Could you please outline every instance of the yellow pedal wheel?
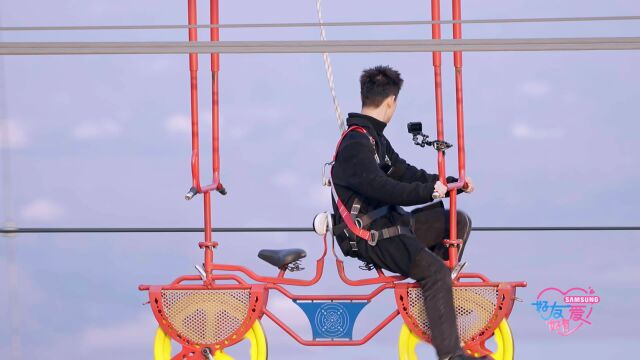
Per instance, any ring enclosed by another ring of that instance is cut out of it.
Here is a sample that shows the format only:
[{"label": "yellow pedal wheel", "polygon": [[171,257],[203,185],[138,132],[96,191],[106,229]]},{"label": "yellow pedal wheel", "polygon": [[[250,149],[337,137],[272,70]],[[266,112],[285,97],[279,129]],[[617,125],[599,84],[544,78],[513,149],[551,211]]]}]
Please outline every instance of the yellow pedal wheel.
[{"label": "yellow pedal wheel", "polygon": [[156,332],[154,344],[154,360],[171,360],[171,338],[163,331],[161,327],[158,327]]},{"label": "yellow pedal wheel", "polygon": [[[267,360],[268,356],[268,349],[265,334],[259,320],[256,320],[253,325],[245,335],[244,339],[249,341],[250,349],[249,360]],[[154,347],[154,360],[171,360],[171,338],[159,327],[158,327],[155,338]],[[218,350],[213,356],[215,360],[234,360],[234,357],[233,357],[221,350]]]},{"label": "yellow pedal wheel", "polygon": [[[494,332],[493,338],[496,344],[496,349],[491,355],[494,360],[514,360],[514,344],[510,328],[506,319],[503,319],[500,323],[498,327]],[[399,360],[418,360],[416,349],[417,345],[422,342],[420,338],[411,331],[406,324],[403,324],[399,335],[398,344]],[[470,354],[473,356],[479,357],[481,354]]]}]

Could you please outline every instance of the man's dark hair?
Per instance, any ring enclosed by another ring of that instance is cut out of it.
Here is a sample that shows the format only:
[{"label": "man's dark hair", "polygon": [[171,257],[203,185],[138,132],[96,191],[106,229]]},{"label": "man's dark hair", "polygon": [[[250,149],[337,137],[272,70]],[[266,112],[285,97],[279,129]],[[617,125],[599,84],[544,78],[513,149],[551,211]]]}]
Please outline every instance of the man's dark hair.
[{"label": "man's dark hair", "polygon": [[398,96],[398,95],[403,83],[400,73],[388,66],[379,66],[364,70],[360,78],[361,92],[362,107],[372,107],[376,108],[380,106],[387,97],[392,96]]}]

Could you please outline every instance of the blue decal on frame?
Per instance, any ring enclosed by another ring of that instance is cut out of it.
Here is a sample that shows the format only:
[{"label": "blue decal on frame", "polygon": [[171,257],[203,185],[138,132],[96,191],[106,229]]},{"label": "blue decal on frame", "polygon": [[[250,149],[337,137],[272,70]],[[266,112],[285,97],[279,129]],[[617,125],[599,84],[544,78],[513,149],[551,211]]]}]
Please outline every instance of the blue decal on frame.
[{"label": "blue decal on frame", "polygon": [[310,322],[312,329],[313,339],[347,339],[351,340],[353,335],[353,328],[357,317],[361,311],[369,302],[348,302],[306,301],[293,301],[303,310]]}]

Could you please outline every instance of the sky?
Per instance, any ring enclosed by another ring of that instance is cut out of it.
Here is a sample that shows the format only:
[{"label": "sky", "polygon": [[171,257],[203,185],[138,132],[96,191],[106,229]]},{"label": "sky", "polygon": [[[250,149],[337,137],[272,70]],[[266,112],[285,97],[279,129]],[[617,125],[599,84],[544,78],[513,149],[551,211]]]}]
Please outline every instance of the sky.
[{"label": "sky", "polygon": [[[0,115],[8,124],[9,168],[9,196],[3,195],[0,221],[21,227],[164,226],[202,226],[202,197],[189,202],[182,198],[190,186],[189,85],[187,58],[181,55],[115,55],[103,56],[0,57]],[[464,93],[468,172],[477,190],[460,198],[459,206],[471,215],[475,226],[557,226],[638,225],[640,158],[637,148],[640,53],[631,51],[591,52],[497,52],[464,54]],[[167,284],[179,275],[196,273],[192,264],[201,263],[200,234],[39,234],[0,238],[0,358],[16,360],[43,354],[55,359],[150,359],[156,323],[138,284]],[[229,196],[213,196],[213,226],[308,226],[316,213],[330,209],[330,193],[321,186],[322,164],[330,158],[339,134],[320,54],[222,55],[221,82],[221,174]],[[576,358],[593,359],[615,358],[638,346],[639,323],[633,321],[640,298],[639,232],[546,232],[500,233],[475,232],[465,253],[469,271],[480,272],[497,281],[528,281],[509,320],[515,337],[517,360]],[[425,132],[435,134],[433,83],[431,54],[332,54],[337,93],[343,113],[359,111],[358,75],[366,67],[387,63],[400,71],[405,81],[396,115],[385,132],[396,150],[411,163],[435,172],[436,152],[414,147],[405,131],[406,122],[423,121]],[[25,0],[0,3],[0,21],[3,26],[56,25],[181,24],[186,21],[186,2],[141,0],[132,2],[61,0],[57,2]],[[636,1],[488,1],[463,3],[465,19],[638,15],[640,8]],[[262,274],[273,274],[275,269],[255,257],[260,248],[301,247],[307,249],[306,271],[296,276],[310,278],[313,259],[321,254],[321,239],[313,234],[248,234],[214,234],[220,245],[215,258],[225,263],[240,263]],[[541,290],[550,287],[565,289],[591,286],[601,298],[588,325],[566,338],[551,333],[530,304]],[[271,357],[278,360],[327,358],[394,359],[400,323],[399,319],[361,348],[303,348],[265,319]],[[466,25],[463,31],[465,38],[639,36],[639,22],[601,23]],[[427,20],[430,11],[427,1],[324,0],[324,21]],[[279,0],[273,2],[220,0],[222,23],[316,22],[315,1]],[[99,41],[186,40],[184,30],[75,33],[1,33],[2,41]],[[429,27],[327,28],[328,39],[429,39]],[[318,39],[318,29],[223,29],[222,40],[267,40]],[[446,139],[455,140],[455,100],[451,55],[443,55]],[[340,283],[329,260],[323,280],[314,288],[290,288],[295,293],[369,293],[369,288],[350,288]],[[386,293],[367,307],[356,325],[355,337],[364,335],[380,314],[388,313],[392,298]],[[309,329],[293,303],[274,295],[270,299],[269,307],[306,335]],[[202,113],[207,115],[208,60],[201,58]],[[351,277],[362,276],[355,260],[347,263]],[[201,22],[205,22],[208,4],[200,0]],[[433,351],[426,347],[423,358],[434,358]],[[449,18],[450,8],[443,3],[443,18]],[[449,161],[449,174],[454,173],[455,161]],[[211,144],[203,136],[203,150]]]}]

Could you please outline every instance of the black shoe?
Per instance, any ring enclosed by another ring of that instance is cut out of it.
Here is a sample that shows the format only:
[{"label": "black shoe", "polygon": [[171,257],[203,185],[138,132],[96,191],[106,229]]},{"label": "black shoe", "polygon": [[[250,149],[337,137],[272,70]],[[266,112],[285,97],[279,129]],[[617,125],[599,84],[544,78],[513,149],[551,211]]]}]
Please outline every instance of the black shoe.
[{"label": "black shoe", "polygon": [[474,357],[465,353],[462,349],[460,351],[448,358],[444,358],[447,360],[495,360],[490,356]]},{"label": "black shoe", "polygon": [[474,357],[470,355],[466,354],[457,354],[459,355],[454,355],[454,356],[449,359],[451,360],[495,360],[490,356]]}]

